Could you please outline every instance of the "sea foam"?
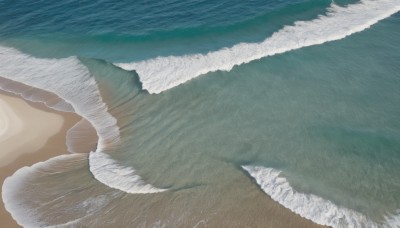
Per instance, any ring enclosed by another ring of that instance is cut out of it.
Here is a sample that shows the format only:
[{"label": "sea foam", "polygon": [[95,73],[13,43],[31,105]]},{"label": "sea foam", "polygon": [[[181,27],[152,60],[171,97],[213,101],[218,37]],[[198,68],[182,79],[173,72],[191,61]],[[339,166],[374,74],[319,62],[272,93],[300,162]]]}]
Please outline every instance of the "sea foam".
[{"label": "sea foam", "polygon": [[82,154],[66,154],[68,155],[63,155],[52,158],[44,162],[37,163],[30,167],[23,167],[18,170],[10,177],[6,178],[3,184],[2,189],[2,197],[6,210],[10,212],[15,221],[21,226],[26,227],[47,227],[47,225],[42,222],[38,220],[35,208],[30,208],[25,205],[21,205],[21,201],[24,197],[23,187],[28,183],[32,176],[31,175],[42,170],[56,162],[71,158],[79,158],[85,155]]},{"label": "sea foam", "polygon": [[127,70],[135,70],[138,74],[143,84],[143,88],[152,93],[159,93],[183,83],[200,75],[219,70],[224,71],[230,71],[235,65],[239,65],[265,57],[286,52],[304,47],[321,44],[327,42],[342,39],[352,34],[365,30],[375,23],[392,15],[400,10],[400,0],[361,0],[360,2],[343,7],[338,6],[333,3],[328,9],[326,15],[321,15],[316,19],[308,21],[297,21],[293,25],[284,27],[260,43],[239,43],[229,48],[225,48],[205,54],[194,54],[179,56],[158,57],[153,59],[130,63],[117,63],[116,65]]},{"label": "sea foam", "polygon": [[[39,182],[45,185],[50,182],[44,183],[42,178],[46,179],[54,175],[74,170],[77,166],[78,170],[87,163],[87,154],[79,153],[81,154],[67,154],[54,157],[46,161],[37,163],[30,167],[24,167],[18,170],[10,177],[6,178],[2,190],[2,195],[5,207],[12,215],[18,224],[24,227],[30,227],[34,228],[41,227],[82,227],[82,221],[93,217],[107,206],[119,193],[115,191],[105,192],[101,190],[95,194],[80,199],[79,196],[80,191],[76,191],[77,187],[81,189],[95,187],[84,183],[77,183],[74,181],[63,186],[58,185],[66,179],[62,178],[58,178],[59,183],[55,184],[53,181],[48,187],[52,188],[50,192],[46,192],[44,188]],[[54,213],[54,207],[62,210],[63,215],[61,219],[53,219],[60,214]],[[75,192],[78,198],[76,200],[69,198],[70,192]],[[66,213],[72,211],[71,214]]]},{"label": "sea foam", "polygon": [[89,121],[95,128],[99,137],[99,149],[105,148],[109,145],[118,143],[120,137],[116,119],[107,112],[107,106],[102,100],[95,81],[86,67],[82,65],[76,57],[72,57],[61,59],[38,59],[22,53],[14,49],[0,46],[0,61],[3,65],[0,69],[0,76],[12,80],[34,87],[54,93],[74,107],[74,111]]},{"label": "sea foam", "polygon": [[128,193],[156,193],[165,191],[168,189],[162,189],[156,188],[149,184],[145,183],[132,167],[126,166],[121,165],[116,161],[111,158],[108,154],[100,152],[91,152],[89,156],[90,171],[97,174],[96,178],[102,182],[106,182],[108,186],[117,189],[121,190]]},{"label": "sea foam", "polygon": [[34,102],[39,102],[45,104],[46,106],[55,110],[66,112],[74,112],[73,107],[67,102],[63,100],[53,93],[44,90],[40,90],[19,82],[4,78],[0,76],[0,89],[20,96],[27,100]]},{"label": "sea foam", "polygon": [[[3,65],[0,68],[0,76],[5,78],[37,88],[54,93],[66,102],[71,105],[74,111],[88,121],[96,130],[98,136],[97,149],[95,153],[110,152],[120,144],[120,133],[117,121],[108,111],[108,107],[103,101],[94,78],[90,73],[86,66],[80,63],[79,59],[75,57],[71,57],[62,59],[39,59],[20,52],[12,48],[4,47],[0,46],[0,61]],[[89,163],[95,166],[91,170],[94,177],[104,184],[117,189],[131,193],[135,193],[132,186],[136,186],[136,189],[140,189],[138,193],[144,193],[146,188],[150,189],[148,193],[156,192],[155,188],[151,188],[147,185],[136,175],[128,176],[124,176],[124,182],[118,182],[114,181],[119,177],[114,175],[120,172],[124,172],[127,168],[133,171],[133,167],[114,166],[117,162],[105,156],[89,156],[96,160]],[[122,185],[117,187],[117,182]],[[95,162],[99,162],[98,166]],[[122,169],[121,171],[114,169]],[[69,139],[72,139],[69,134]]]},{"label": "sea foam", "polygon": [[347,208],[337,206],[333,203],[318,196],[310,194],[301,193],[292,188],[286,178],[281,175],[281,171],[272,168],[268,168],[257,166],[242,166],[256,181],[260,188],[274,200],[295,213],[316,223],[322,225],[330,226],[335,228],[342,227],[350,228],[377,227],[400,227],[400,222],[399,215],[387,216],[383,222],[378,224],[371,220],[363,214]]}]

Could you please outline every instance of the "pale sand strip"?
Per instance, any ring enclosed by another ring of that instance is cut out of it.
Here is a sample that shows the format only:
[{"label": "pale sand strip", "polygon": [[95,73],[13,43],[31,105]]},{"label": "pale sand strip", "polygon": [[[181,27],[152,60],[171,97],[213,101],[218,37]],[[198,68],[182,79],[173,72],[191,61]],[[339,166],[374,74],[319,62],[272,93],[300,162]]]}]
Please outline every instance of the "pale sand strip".
[{"label": "pale sand strip", "polygon": [[[67,131],[80,121],[82,118],[74,113],[59,112],[49,108],[42,103],[28,102],[30,108],[42,110],[46,112],[54,113],[60,116],[64,119],[64,123],[60,131],[51,137],[44,146],[33,153],[27,153],[23,154],[10,164],[5,166],[0,166],[0,182],[1,186],[6,177],[10,176],[21,167],[26,166],[30,166],[38,162],[43,161],[56,156],[67,153],[66,139]],[[245,186],[252,187],[257,196],[250,194],[249,196],[252,201],[250,202],[251,206],[247,207],[253,209],[254,213],[251,219],[256,219],[252,222],[255,224],[270,224],[271,227],[322,227],[314,224],[310,221],[302,218],[272,200],[264,194],[260,194],[260,190],[251,183],[244,183]],[[4,208],[1,196],[0,199],[0,227],[10,228],[19,227],[8,212]],[[97,135],[93,128],[87,129],[87,124],[83,124],[85,133],[79,136],[84,138],[90,142],[97,142]],[[76,137],[71,139],[78,145],[72,145],[75,150],[80,152],[94,150],[96,146],[95,143],[91,143],[93,148],[88,147],[87,143],[80,145],[82,140],[77,140]],[[227,218],[223,217],[208,225],[211,227],[220,227]],[[229,216],[238,217],[243,217],[243,212],[241,208],[237,213],[230,211]],[[23,85],[16,85],[13,81],[13,89],[25,91],[27,86]],[[15,97],[22,102],[24,100],[19,97],[14,95],[0,90],[0,94],[6,95],[9,97]],[[54,94],[46,94],[45,100],[53,99]],[[23,119],[27,117],[30,113],[26,113],[20,117]],[[82,126],[75,130],[82,134]],[[29,87],[28,89],[38,90],[35,88]],[[242,219],[249,219],[246,216]],[[156,212],[153,216],[158,216]],[[245,179],[249,182],[251,179]],[[37,92],[43,93],[42,90]]]},{"label": "pale sand strip", "polygon": [[25,153],[32,153],[43,147],[50,137],[54,135],[60,131],[64,121],[63,117],[61,115],[44,111],[34,108],[21,99],[10,97],[0,94],[0,143],[1,147],[0,154],[0,167],[10,164],[12,162],[21,155]]},{"label": "pale sand strip", "polygon": [[[2,147],[3,147],[0,152],[0,162],[2,161],[2,157],[7,157],[7,151],[11,151],[6,148],[3,148],[8,146],[8,139],[9,139],[22,131],[24,122],[23,124],[22,120],[19,117],[9,105],[9,103],[13,101],[7,101],[8,99],[12,99],[14,98],[9,98],[5,96],[0,95],[0,143],[2,143]],[[20,102],[19,99],[18,102]],[[1,162],[0,165],[1,167]]]},{"label": "pale sand strip", "polygon": [[[67,153],[67,147],[65,142],[67,131],[77,123],[82,118],[74,113],[68,113],[56,111],[47,107],[41,103],[27,102],[20,98],[10,93],[6,92],[0,90],[1,99],[5,102],[4,100],[12,101],[12,105],[7,108],[11,108],[13,112],[18,112],[14,110],[14,106],[15,101],[21,102],[28,106],[19,118],[21,122],[30,116],[33,110],[42,114],[51,114],[56,116],[60,120],[61,118],[61,125],[55,133],[51,134],[46,133],[48,136],[43,145],[35,150],[37,151],[33,153],[33,149],[26,153],[20,153],[17,151],[18,155],[12,162],[6,165],[0,165],[0,184],[2,185],[5,178],[12,175],[15,171],[24,166],[30,166],[38,162],[43,161],[55,156]],[[0,198],[0,227],[5,227],[10,228],[19,227],[8,212],[5,210],[1,196]],[[1,146],[0,153],[3,154],[2,149],[3,149],[3,142],[0,142]],[[47,119],[45,121],[47,128],[49,127]],[[36,127],[35,132],[39,135],[39,132]],[[36,118],[34,121],[39,122]],[[3,155],[1,157],[3,160]]]}]

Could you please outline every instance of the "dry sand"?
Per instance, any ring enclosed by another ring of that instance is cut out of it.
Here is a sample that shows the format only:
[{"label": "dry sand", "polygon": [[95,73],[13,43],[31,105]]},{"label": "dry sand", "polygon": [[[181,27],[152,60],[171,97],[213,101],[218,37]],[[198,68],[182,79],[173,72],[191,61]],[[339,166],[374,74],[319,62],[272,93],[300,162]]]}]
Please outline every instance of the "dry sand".
[{"label": "dry sand", "polygon": [[[8,126],[7,133],[1,134],[2,127],[5,128],[6,123],[0,123],[0,140],[1,146],[0,157],[1,161],[0,166],[0,183],[2,185],[5,178],[12,175],[15,171],[24,166],[30,166],[38,162],[43,161],[55,156],[67,153],[67,147],[65,142],[67,131],[81,119],[79,116],[73,113],[67,113],[55,111],[40,103],[27,102],[22,99],[10,93],[0,91],[0,110],[0,115],[7,116]],[[0,198],[1,203],[0,210],[0,226],[10,228],[19,227],[8,212],[5,209],[1,197]]]},{"label": "dry sand", "polygon": [[[67,131],[80,121],[81,117],[74,113],[59,112],[49,108],[42,103],[38,103],[26,101],[18,96],[0,90],[0,110],[0,118],[6,116],[8,122],[0,122],[0,159],[4,161],[4,165],[0,165],[0,184],[2,185],[5,178],[12,175],[16,171],[24,166],[30,166],[36,163],[68,152],[66,144],[66,139]],[[322,227],[300,217],[272,200],[264,194],[260,194],[260,190],[249,183],[243,183],[247,186],[253,186],[254,191],[249,191],[255,194],[249,194],[249,200],[253,206],[247,208],[253,208],[252,217],[256,219],[248,224],[263,224],[273,227],[284,227],[288,225],[291,227]],[[82,138],[72,139],[78,144],[73,147],[77,152],[95,150],[97,138],[96,132],[92,129],[86,129],[85,143],[82,144]],[[20,227],[5,209],[0,196],[0,227],[9,228]],[[233,206],[229,213],[223,213],[240,219],[243,210],[235,210],[236,206]],[[212,227],[218,227],[229,218],[221,218],[216,220],[215,224],[208,224]],[[11,141],[7,149],[7,154],[3,148],[3,142],[6,137]],[[24,138],[28,141],[10,140],[13,137],[21,139]],[[33,145],[20,147],[15,145],[23,143]],[[33,134],[26,128],[34,128]],[[54,94],[45,97],[53,99]],[[37,125],[28,125],[33,121]],[[93,136],[87,136],[89,131]],[[16,152],[10,155],[10,151]],[[21,89],[20,85],[15,85]],[[3,132],[2,129],[8,129]]]},{"label": "dry sand", "polygon": [[22,155],[22,154],[34,152],[41,148],[45,145],[49,138],[58,133],[63,125],[64,120],[61,115],[37,109],[32,107],[23,100],[15,97],[11,97],[0,94],[0,142],[1,146],[0,155],[0,167],[6,166]]}]

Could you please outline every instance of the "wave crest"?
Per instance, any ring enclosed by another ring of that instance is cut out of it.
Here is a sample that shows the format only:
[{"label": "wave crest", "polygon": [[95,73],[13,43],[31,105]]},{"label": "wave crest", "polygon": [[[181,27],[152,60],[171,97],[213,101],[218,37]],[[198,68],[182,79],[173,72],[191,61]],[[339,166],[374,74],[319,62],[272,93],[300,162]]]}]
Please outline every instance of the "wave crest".
[{"label": "wave crest", "polygon": [[195,54],[179,56],[158,57],[153,59],[130,63],[116,63],[116,65],[126,70],[134,70],[138,73],[143,84],[143,88],[147,90],[151,93],[159,93],[174,87],[198,76],[206,73],[220,70],[225,71],[230,71],[235,65],[239,65],[265,57],[286,52],[304,47],[321,44],[327,42],[341,39],[354,33],[362,31],[381,20],[390,16],[400,10],[400,4],[399,0],[361,0],[360,2],[343,7],[333,4],[329,7],[327,15],[321,15],[316,19],[309,21],[297,21],[291,26],[287,26],[276,32],[270,37],[259,43],[240,43],[232,47],[223,49],[205,54]]},{"label": "wave crest", "polygon": [[137,175],[135,170],[131,167],[127,167],[120,164],[116,161],[111,158],[110,155],[100,152],[90,152],[89,158],[90,170],[97,180],[113,188],[129,193],[139,193],[143,194],[148,193],[157,193],[162,192],[168,189],[162,189],[156,188],[149,184],[146,184],[139,175]]},{"label": "wave crest", "polygon": [[[114,181],[120,177],[110,177],[111,174],[116,174],[125,172],[126,168],[118,166],[104,165],[104,159],[110,164],[115,164],[116,162],[105,156],[103,151],[113,151],[111,150],[120,144],[120,133],[117,121],[108,111],[108,107],[103,101],[96,82],[94,78],[90,73],[86,66],[80,63],[78,57],[72,57],[61,59],[39,59],[20,52],[12,48],[4,47],[0,46],[0,61],[2,65],[0,68],[0,76],[10,80],[50,92],[55,94],[72,106],[74,111],[88,121],[95,129],[98,136],[97,149],[98,156],[90,156],[90,165],[94,165],[90,169],[94,171],[93,175],[101,182],[110,187],[131,193],[146,193],[144,188],[137,188],[139,192],[135,192],[133,187],[126,188],[128,182],[133,186],[141,178],[136,175],[128,176],[124,175],[124,181]],[[68,140],[73,140],[72,134],[74,129],[84,126],[81,123],[69,132]],[[149,189],[149,193],[157,192],[156,188],[145,185]],[[128,168],[134,173],[133,168]]]},{"label": "wave crest", "polygon": [[11,176],[6,178],[3,184],[2,189],[2,197],[6,210],[11,214],[14,219],[20,226],[27,227],[46,227],[48,225],[38,219],[38,215],[34,207],[31,207],[24,204],[26,200],[24,200],[26,192],[25,193],[24,188],[31,180],[33,174],[38,173],[43,173],[43,170],[51,170],[53,165],[58,162],[65,160],[72,159],[80,159],[86,155],[80,154],[68,154],[66,155],[61,155],[50,159],[44,162],[37,163],[30,167],[23,167],[18,170]]},{"label": "wave crest", "polygon": [[98,147],[102,149],[108,146],[119,142],[119,130],[116,119],[108,113],[106,104],[103,102],[95,81],[86,67],[80,63],[76,57],[72,57],[61,59],[38,59],[22,53],[14,49],[0,46],[0,61],[3,65],[0,69],[0,76],[34,87],[54,93],[67,102],[74,108],[75,112],[89,121],[96,130],[99,137],[99,142]]},{"label": "wave crest", "polygon": [[[268,168],[257,166],[242,166],[256,181],[260,188],[274,200],[295,213],[316,223],[322,225],[330,226],[335,228],[340,227],[350,227],[355,228],[372,227],[380,227],[382,224],[377,224],[362,214],[353,210],[337,206],[330,201],[315,195],[301,193],[292,188],[286,178],[280,175],[281,171],[270,168]],[[383,227],[396,227],[400,226],[398,215],[386,217],[384,222]]]}]

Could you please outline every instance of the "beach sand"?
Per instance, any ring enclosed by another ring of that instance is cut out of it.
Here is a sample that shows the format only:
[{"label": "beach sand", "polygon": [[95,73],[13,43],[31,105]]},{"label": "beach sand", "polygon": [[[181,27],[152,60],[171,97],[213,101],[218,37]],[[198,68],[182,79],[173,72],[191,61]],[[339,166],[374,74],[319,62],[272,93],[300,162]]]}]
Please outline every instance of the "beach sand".
[{"label": "beach sand", "polygon": [[0,141],[1,145],[0,158],[0,167],[8,165],[21,155],[34,152],[41,148],[45,145],[49,138],[58,133],[63,125],[64,120],[62,116],[57,114],[30,107],[25,101],[18,98],[0,95]]},{"label": "beach sand", "polygon": [[[21,126],[16,125],[16,129],[3,134],[18,136],[29,140],[22,143],[31,143],[36,147],[27,148],[20,150],[21,147],[9,147],[18,150],[18,156],[9,156],[3,153],[0,158],[8,163],[4,165],[0,165],[0,183],[2,185],[5,178],[12,175],[17,170],[24,166],[30,166],[38,162],[43,161],[56,156],[68,153],[66,142],[67,131],[81,121],[81,117],[75,113],[71,113],[56,111],[39,102],[34,102],[26,101],[20,97],[11,93],[0,90],[0,108],[5,109],[6,105],[11,110],[7,110],[8,114],[15,113],[14,122],[34,121],[40,123],[45,121],[46,125],[40,124],[35,128],[43,128],[30,134],[24,132],[27,125]],[[323,227],[313,223],[309,220],[300,217],[272,200],[246,178],[243,182],[239,182],[246,191],[248,199],[247,204],[242,207],[237,207],[236,205],[228,206],[229,211],[222,213],[225,217],[217,218],[207,225],[211,227],[232,226],[230,220],[239,218],[243,222],[257,226],[260,224],[273,227]],[[73,145],[73,149],[80,152],[95,150],[95,144],[92,143],[97,141],[97,136],[95,131],[87,128],[88,123],[83,122],[85,132],[78,137],[72,139],[76,145]],[[1,197],[0,198],[1,203],[0,210],[0,227],[10,228],[19,227],[19,226],[5,209]],[[158,221],[161,212],[157,213],[158,209],[164,209],[162,208],[151,208],[155,212],[148,215]],[[19,91],[26,88],[18,83],[12,82],[14,90],[16,85]],[[140,208],[137,212],[135,208],[129,208],[129,213],[141,213]],[[45,98],[54,99],[55,94],[47,94]],[[13,141],[14,145],[22,142],[20,141]],[[30,90],[38,90],[34,88],[27,88]],[[0,135],[2,126],[0,122]],[[244,212],[242,208],[246,208]],[[199,212],[198,215],[203,214]]]},{"label": "beach sand", "polygon": [[[12,129],[8,129],[3,138],[8,137],[7,148],[2,143],[2,149],[0,157],[1,161],[0,166],[0,181],[1,185],[6,177],[11,176],[15,171],[24,166],[30,166],[40,161],[43,161],[55,156],[67,153],[66,138],[67,131],[79,121],[81,120],[81,117],[73,113],[68,113],[56,111],[47,107],[41,103],[28,102],[8,92],[0,91],[0,109],[7,110],[8,114],[14,114],[17,116],[9,117],[12,123],[8,123]],[[15,227],[19,227],[8,212],[5,210],[1,197],[0,215],[1,227],[5,227],[10,228]],[[0,126],[4,127],[5,123]],[[22,142],[25,146],[21,146]],[[2,138],[0,135],[0,142]]]}]

